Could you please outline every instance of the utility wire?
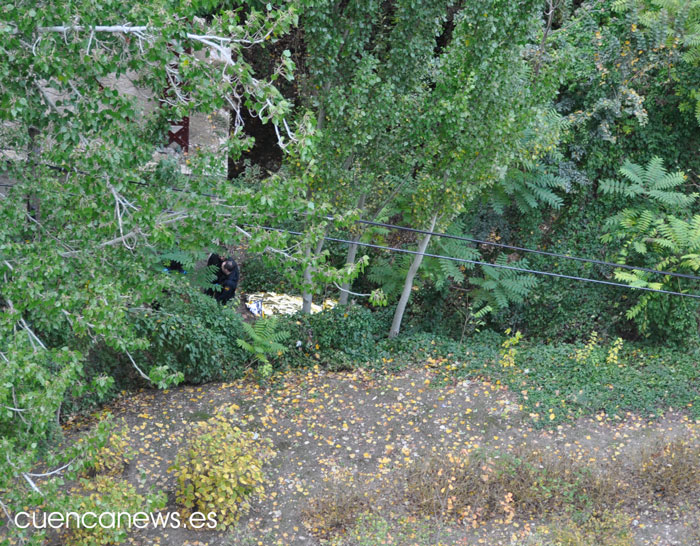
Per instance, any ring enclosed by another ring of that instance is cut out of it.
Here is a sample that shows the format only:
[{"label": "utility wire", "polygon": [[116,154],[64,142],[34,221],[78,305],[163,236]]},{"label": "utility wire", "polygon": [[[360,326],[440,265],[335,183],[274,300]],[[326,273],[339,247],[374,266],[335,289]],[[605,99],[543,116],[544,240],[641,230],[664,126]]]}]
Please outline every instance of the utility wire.
[{"label": "utility wire", "polygon": [[[423,252],[422,256],[454,261],[458,262],[523,272],[533,274],[593,283],[666,294],[700,299],[700,295],[636,286],[610,281],[599,280],[550,272],[535,270],[519,267],[467,259]],[[360,246],[415,255],[421,254],[420,252],[398,248],[354,241],[326,236],[324,240],[349,244],[356,244]],[[268,231],[272,231],[302,236],[305,233],[265,226],[258,226],[250,224],[242,224],[247,227],[259,228]]]},{"label": "utility wire", "polygon": [[[399,230],[472,243],[485,245],[564,259],[636,271],[643,271],[649,273],[700,281],[700,276],[676,272],[664,271],[651,268],[616,263],[593,259],[510,245],[439,232],[430,231],[421,229],[360,219],[355,221],[356,223]],[[164,188],[175,192],[188,193],[204,197],[220,199],[218,195],[169,186]],[[127,180],[128,183],[146,187],[153,185],[148,183],[134,180]],[[50,165],[45,165],[51,169],[67,173],[68,168]],[[326,216],[325,219],[332,221],[335,219],[331,216]],[[73,170],[82,174],[88,174],[81,171]]]},{"label": "utility wire", "polygon": [[[356,223],[401,230],[409,232],[417,233],[450,239],[514,250],[571,260],[608,266],[618,268],[643,271],[656,274],[685,278],[693,280],[700,280],[700,276],[681,273],[664,271],[625,264],[620,264],[604,261],[533,249],[509,245],[466,237],[408,227],[365,220],[357,220]],[[325,219],[333,220],[332,216]]]}]

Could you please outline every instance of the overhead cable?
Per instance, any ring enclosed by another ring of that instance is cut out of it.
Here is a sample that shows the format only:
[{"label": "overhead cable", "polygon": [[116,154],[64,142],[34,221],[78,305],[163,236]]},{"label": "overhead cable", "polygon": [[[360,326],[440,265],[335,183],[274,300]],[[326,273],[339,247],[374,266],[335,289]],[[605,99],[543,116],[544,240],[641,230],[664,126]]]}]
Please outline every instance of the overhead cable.
[{"label": "overhead cable", "polygon": [[[700,295],[631,285],[615,282],[568,275],[494,263],[429,253],[421,253],[417,251],[354,241],[343,239],[324,236],[324,240],[349,244],[354,244],[361,246],[394,252],[404,253],[413,255],[417,255],[421,254],[425,257],[448,260],[458,262],[516,271],[533,274],[593,283],[645,291],[700,299]],[[304,233],[284,229],[265,226],[258,226],[250,224],[241,224],[247,227],[257,228],[269,231],[273,231],[295,235],[304,235]]]},{"label": "overhead cable", "polygon": [[[485,245],[563,259],[636,271],[642,271],[648,273],[700,281],[700,276],[678,272],[666,271],[643,267],[605,261],[534,249],[456,235],[373,221],[358,219],[356,223],[399,230],[472,243]],[[175,192],[188,193],[208,198],[221,199],[221,197],[215,194],[199,192],[192,190],[169,186],[164,188]],[[127,183],[143,186],[152,186],[148,183],[134,180],[127,180]],[[69,170],[65,168],[46,164],[49,168],[65,172]],[[333,216],[325,216],[327,220],[334,220]],[[86,174],[80,171],[74,170],[79,173]]]}]

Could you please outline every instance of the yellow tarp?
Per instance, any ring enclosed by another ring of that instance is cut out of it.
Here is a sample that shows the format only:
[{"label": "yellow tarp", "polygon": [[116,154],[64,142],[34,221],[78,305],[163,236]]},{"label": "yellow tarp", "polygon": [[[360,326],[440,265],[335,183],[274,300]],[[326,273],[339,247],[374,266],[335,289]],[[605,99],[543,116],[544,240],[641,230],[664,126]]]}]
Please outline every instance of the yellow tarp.
[{"label": "yellow tarp", "polygon": [[[294,296],[286,294],[279,294],[272,292],[262,292],[248,295],[246,306],[254,315],[259,316],[263,315],[267,316],[284,314],[285,315],[291,315],[302,310],[302,300],[301,296]],[[334,308],[337,304],[337,300],[327,299],[320,305],[312,303],[311,309],[311,313],[317,313],[325,309]]]}]

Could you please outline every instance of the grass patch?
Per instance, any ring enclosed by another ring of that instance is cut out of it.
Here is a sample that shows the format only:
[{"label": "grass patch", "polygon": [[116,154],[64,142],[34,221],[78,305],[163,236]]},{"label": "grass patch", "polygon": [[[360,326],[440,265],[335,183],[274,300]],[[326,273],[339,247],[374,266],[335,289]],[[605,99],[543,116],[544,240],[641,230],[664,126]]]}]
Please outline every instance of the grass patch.
[{"label": "grass patch", "polygon": [[371,499],[353,485],[336,482],[330,482],[318,496],[313,497],[302,511],[302,519],[307,530],[316,537],[323,539],[329,539],[343,534],[354,525],[359,516],[371,508]]},{"label": "grass patch", "polygon": [[693,445],[682,439],[677,439],[671,441],[659,442],[643,450],[636,472],[641,485],[644,489],[647,496],[657,498],[672,499],[680,497],[687,497],[700,492],[700,447]]},{"label": "grass patch", "polygon": [[544,532],[540,532],[527,542],[527,546],[633,546],[633,538],[630,530],[632,522],[631,518],[621,511],[606,511],[595,513],[583,521],[576,521],[570,517],[559,517],[554,520],[546,527]]},{"label": "grass patch", "polygon": [[616,505],[621,501],[621,490],[608,474],[600,473],[566,459],[548,459],[534,451],[513,455],[496,452],[477,451],[468,455],[440,454],[420,462],[410,469],[406,479],[408,500],[415,512],[421,515],[452,517],[475,526],[484,521],[495,520],[500,523],[510,523],[516,518],[529,518],[562,511],[582,513],[592,512],[595,507]]},{"label": "grass patch", "polygon": [[419,521],[415,518],[401,518],[393,520],[368,512],[360,515],[345,535],[337,537],[329,542],[329,546],[374,546],[378,545],[395,546],[433,546],[441,542],[441,533],[426,521]]}]

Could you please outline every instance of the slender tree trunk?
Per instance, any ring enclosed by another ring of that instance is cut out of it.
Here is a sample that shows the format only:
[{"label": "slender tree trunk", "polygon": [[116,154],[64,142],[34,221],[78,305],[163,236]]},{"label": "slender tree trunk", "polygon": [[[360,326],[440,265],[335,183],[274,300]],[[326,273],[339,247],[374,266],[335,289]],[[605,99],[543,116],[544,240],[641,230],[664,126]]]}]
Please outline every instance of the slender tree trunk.
[{"label": "slender tree trunk", "polygon": [[[359,232],[352,237],[353,244],[349,245],[346,261],[346,265],[353,265],[355,261],[358,249],[358,245],[356,244],[359,240],[361,236],[361,232]],[[339,305],[347,305],[349,297],[349,291],[351,284],[349,281],[342,284],[339,299]],[[365,207],[366,194],[363,193],[358,200],[358,209],[361,210]]]},{"label": "slender tree trunk", "polygon": [[[415,255],[407,274],[401,296],[396,308],[389,335],[392,338],[398,335],[405,310],[412,291],[413,281],[418,270],[422,262],[423,256],[431,238],[431,234],[426,234],[420,242],[418,246],[418,254]],[[438,217],[437,213],[433,215],[428,231],[433,231]]]},{"label": "slender tree trunk", "polygon": [[[305,288],[302,293],[302,312],[305,314],[311,314],[312,294]],[[310,286],[312,282],[311,271],[311,267],[310,265],[305,268],[303,275],[303,278],[305,286]],[[311,256],[311,248],[309,244],[306,249],[305,255],[308,261]]]},{"label": "slender tree trunk", "polygon": [[[31,172],[31,176],[34,181],[37,177],[37,167],[41,150],[38,142],[39,132],[35,127],[30,127],[28,131],[29,135],[29,146],[28,161]],[[28,214],[37,221],[41,221],[40,212],[40,201],[35,192],[27,195],[27,200],[26,205]]]},{"label": "slender tree trunk", "polygon": [[[361,235],[359,233],[352,238],[353,243],[349,247],[346,260],[346,265],[350,265],[354,264],[356,257],[358,249],[358,245],[356,244],[359,240]],[[350,282],[344,282],[341,287],[338,305],[347,305],[349,297],[349,291],[351,286]]]},{"label": "slender tree trunk", "polygon": [[[302,312],[310,315],[313,296],[313,293],[306,288],[302,293]],[[313,268],[310,264],[304,271],[303,277],[305,286],[311,286],[313,282],[312,277]],[[325,240],[322,235],[315,248],[314,254],[315,258],[319,256],[322,250]],[[306,255],[307,259],[311,257],[311,247],[309,246],[306,251]]]}]

